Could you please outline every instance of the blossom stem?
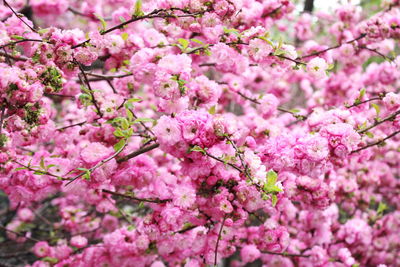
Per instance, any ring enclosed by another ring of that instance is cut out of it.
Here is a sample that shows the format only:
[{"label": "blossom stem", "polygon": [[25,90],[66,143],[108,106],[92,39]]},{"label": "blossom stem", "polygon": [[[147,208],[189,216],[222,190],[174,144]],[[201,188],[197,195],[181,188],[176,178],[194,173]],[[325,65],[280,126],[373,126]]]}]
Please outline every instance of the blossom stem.
[{"label": "blossom stem", "polygon": [[351,152],[351,154],[356,153],[368,148],[376,145],[380,145],[384,143],[387,140],[395,136],[400,133],[400,129],[399,131],[397,131],[389,135],[383,139],[377,141],[369,144],[365,146],[355,150]]},{"label": "blossom stem", "polygon": [[118,163],[124,162],[129,160],[130,159],[135,157],[152,150],[159,147],[159,144],[157,143],[154,144],[149,146],[144,147],[129,154],[125,156],[118,159],[117,160]]},{"label": "blossom stem", "polygon": [[400,110],[399,110],[394,113],[381,120],[375,122],[375,123],[368,127],[357,132],[361,134],[364,133],[377,126],[387,121],[388,121],[392,120],[396,118],[396,116],[400,114]]},{"label": "blossom stem", "polygon": [[34,32],[38,32],[33,28],[28,24],[28,23],[24,21],[18,13],[16,13],[16,12],[9,4],[6,0],[3,0],[3,3],[12,11],[15,16],[25,24],[28,28]]},{"label": "blossom stem", "polygon": [[171,199],[167,199],[149,198],[140,198],[129,195],[122,194],[117,192],[115,192],[105,189],[103,189],[102,192],[110,194],[115,196],[119,196],[125,198],[131,199],[136,201],[143,202],[156,203],[161,204],[172,201]]},{"label": "blossom stem", "polygon": [[226,213],[222,221],[221,226],[219,231],[217,240],[215,250],[214,262],[214,266],[217,266],[217,260],[218,250],[219,242],[221,239],[222,232],[226,218],[227,218],[227,214]]}]

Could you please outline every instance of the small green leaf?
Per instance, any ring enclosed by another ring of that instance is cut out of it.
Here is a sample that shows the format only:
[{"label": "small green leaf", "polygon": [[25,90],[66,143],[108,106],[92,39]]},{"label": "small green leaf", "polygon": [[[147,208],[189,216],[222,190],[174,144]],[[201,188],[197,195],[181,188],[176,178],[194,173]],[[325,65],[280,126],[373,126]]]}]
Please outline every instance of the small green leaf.
[{"label": "small green leaf", "polygon": [[190,40],[201,45],[202,45],[205,43],[195,38],[193,38],[191,39]]},{"label": "small green leaf", "polygon": [[385,203],[381,202],[380,202],[378,206],[377,213],[379,214],[383,214],[385,210],[386,211],[388,208],[388,207]]},{"label": "small green leaf", "polygon": [[143,16],[144,14],[142,10],[142,0],[137,0],[135,4],[134,15],[134,16],[139,17],[139,16]]},{"label": "small green leaf", "polygon": [[103,17],[102,16],[98,14],[94,14],[100,21],[102,26],[100,31],[102,32],[106,30],[107,26],[107,24]]},{"label": "small green leaf", "polygon": [[19,167],[14,169],[16,171],[28,169],[25,167]]},{"label": "small green leaf", "polygon": [[134,120],[133,123],[148,122],[153,122],[156,120],[149,118],[138,118]]},{"label": "small green leaf", "polygon": [[209,114],[214,115],[216,112],[216,105],[214,105],[208,110]]},{"label": "small green leaf", "polygon": [[125,32],[121,34],[122,39],[125,41],[129,38],[129,34]]},{"label": "small green leaf", "polygon": [[271,198],[272,206],[275,207],[277,203],[278,199],[276,195],[272,195]]},{"label": "small green leaf", "polygon": [[291,113],[298,113],[301,111],[298,109],[293,109],[289,110]]},{"label": "small green leaf", "polygon": [[45,158],[41,157],[40,164],[41,169],[44,170],[45,168],[45,164],[44,159]]},{"label": "small green leaf", "polygon": [[197,145],[193,147],[189,150],[192,152],[198,152],[205,153],[205,150],[199,146],[197,146]]},{"label": "small green leaf", "polygon": [[123,132],[120,128],[119,128],[115,130],[113,134],[115,135],[113,136],[120,137],[124,137],[125,136]]},{"label": "small green leaf", "polygon": [[365,132],[365,133],[369,138],[373,138],[374,137],[373,133],[369,132]]},{"label": "small green leaf", "polygon": [[141,210],[142,209],[146,206],[144,206],[144,202],[140,202],[138,206]]},{"label": "small green leaf", "polygon": [[181,38],[179,38],[178,41],[179,44],[181,44],[183,49],[181,50],[186,50],[188,47],[190,42],[188,40]]},{"label": "small green leaf", "polygon": [[364,88],[360,90],[359,99],[360,100],[363,98],[366,92],[366,89]]},{"label": "small green leaf", "polygon": [[14,35],[9,36],[14,39],[20,40],[24,40],[26,38],[22,37],[24,36]]},{"label": "small green leaf", "polygon": [[375,110],[377,114],[378,117],[380,113],[380,109],[379,105],[375,104],[376,103],[371,103],[371,105]]},{"label": "small green leaf", "polygon": [[130,125],[127,119],[125,118],[121,118],[121,126],[123,130],[125,130],[129,129]]},{"label": "small green leaf", "polygon": [[126,143],[126,139],[121,139],[119,142],[114,145],[114,149],[116,152],[121,150],[122,148]]},{"label": "small green leaf", "polygon": [[277,180],[278,176],[276,172],[272,170],[270,170],[269,172],[268,170],[267,177],[267,184],[272,186],[273,184],[274,186]]},{"label": "small green leaf", "polygon": [[45,257],[41,259],[42,261],[52,263],[50,264],[54,264],[58,263],[58,259],[57,258],[49,257]]}]

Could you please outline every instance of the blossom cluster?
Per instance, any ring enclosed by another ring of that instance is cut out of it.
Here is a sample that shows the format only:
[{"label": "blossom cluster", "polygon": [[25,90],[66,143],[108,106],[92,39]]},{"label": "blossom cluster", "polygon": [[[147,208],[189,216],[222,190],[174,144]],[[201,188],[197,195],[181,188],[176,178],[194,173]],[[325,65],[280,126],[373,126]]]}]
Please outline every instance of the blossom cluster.
[{"label": "blossom cluster", "polygon": [[[362,2],[364,6],[348,3],[329,13],[311,9],[300,13],[298,1],[280,0],[196,0],[168,1],[114,0],[92,1],[53,0],[5,1],[0,8],[0,188],[7,197],[8,206],[0,218],[0,239],[14,244],[24,243],[25,253],[16,253],[15,260],[33,267],[64,266],[175,266],[196,267],[223,264],[240,267],[253,262],[263,266],[326,266],[330,267],[399,266],[400,240],[400,162],[400,58],[398,54],[400,35],[400,2],[396,0]],[[29,254],[28,262],[18,257]]]}]

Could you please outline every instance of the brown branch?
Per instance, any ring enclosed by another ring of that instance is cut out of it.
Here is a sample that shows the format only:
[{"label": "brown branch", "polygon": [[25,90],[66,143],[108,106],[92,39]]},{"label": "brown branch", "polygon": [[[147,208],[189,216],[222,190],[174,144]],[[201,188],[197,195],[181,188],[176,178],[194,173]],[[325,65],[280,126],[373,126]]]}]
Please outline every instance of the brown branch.
[{"label": "brown branch", "polygon": [[284,252],[281,253],[277,252],[265,251],[261,251],[261,252],[266,254],[277,255],[291,257],[304,257],[306,258],[311,256],[309,255],[299,254],[295,254]]},{"label": "brown branch", "polygon": [[3,56],[7,57],[16,61],[27,61],[28,59],[27,57],[21,56],[15,56],[10,54],[6,52],[0,51],[0,55]]},{"label": "brown branch", "polygon": [[39,242],[41,241],[34,238],[26,236],[22,234],[9,229],[8,229],[2,225],[0,225],[0,229],[1,229],[5,231],[9,232],[22,237],[35,242]]},{"label": "brown branch", "polygon": [[38,32],[33,28],[26,22],[22,19],[21,15],[20,15],[17,13],[16,12],[8,3],[6,0],[3,0],[3,3],[12,11],[15,16],[17,16],[17,18],[23,22],[26,26],[34,32]]},{"label": "brown branch", "polygon": [[105,75],[94,73],[86,72],[86,75],[96,77],[101,79],[99,80],[111,80],[117,78],[122,78],[130,76],[134,75],[132,74],[134,73],[129,73],[131,72],[125,74],[117,75]]},{"label": "brown branch", "polygon": [[367,35],[365,34],[361,34],[361,35],[354,39],[337,45],[332,47],[327,48],[319,51],[315,52],[312,53],[298,58],[298,59],[302,59],[314,56],[317,56],[328,51],[339,48],[340,47],[344,44],[350,44],[359,40],[365,37]]},{"label": "brown branch", "polygon": [[5,110],[6,106],[4,105],[1,106],[0,121],[0,135],[1,135],[3,127],[3,125],[5,114]]},{"label": "brown branch", "polygon": [[[164,12],[172,11],[174,10],[169,9],[169,10],[163,9],[157,9],[145,15],[141,16],[136,16],[131,19],[121,23],[108,29],[99,33],[102,35],[104,35],[113,31],[120,29],[129,24],[140,20],[155,18],[174,18],[191,17],[195,17],[199,15],[204,13],[205,12],[189,13],[181,15],[177,15],[166,13]],[[74,49],[82,46],[89,42],[90,42],[90,38],[72,47]],[[163,12],[165,13],[160,13]]]},{"label": "brown branch", "polygon": [[157,143],[154,144],[146,147],[144,147],[129,154],[125,156],[118,159],[117,160],[118,163],[124,162],[129,160],[130,159],[145,153],[159,147],[159,144]]},{"label": "brown branch", "polygon": [[369,144],[365,146],[355,150],[351,152],[351,154],[359,152],[370,147],[372,147],[376,145],[380,145],[384,143],[387,140],[395,136],[400,133],[400,129],[399,131],[397,131],[389,135],[383,139],[377,141]]},{"label": "brown branch", "polygon": [[350,106],[346,106],[346,108],[350,108],[358,106],[372,101],[378,100],[382,100],[382,96],[377,96],[379,97],[375,97],[362,101],[356,101],[351,105]]},{"label": "brown branch", "polygon": [[166,203],[172,201],[172,199],[166,199],[150,198],[139,198],[129,195],[122,194],[117,192],[114,192],[109,190],[103,189],[102,192],[125,198],[131,199],[136,201],[143,202],[156,203],[161,204]]},{"label": "brown branch", "polygon": [[[89,173],[91,173],[98,168],[102,166],[109,161],[113,159],[121,153],[126,146],[127,144],[125,143],[120,149],[111,156],[101,161],[94,166],[89,169],[88,170]],[[70,179],[69,178],[69,182],[64,185],[67,186],[73,182],[77,179],[81,177],[87,173],[88,172],[83,172],[81,173]]]},{"label": "brown branch", "polygon": [[87,84],[88,88],[89,91],[94,105],[97,111],[101,118],[103,115],[97,102],[94,96],[94,93],[92,89],[89,81],[85,71],[84,70],[82,64],[75,60],[74,61],[78,66],[81,72],[86,84]]},{"label": "brown branch", "polygon": [[[297,114],[294,112],[290,110],[286,109],[282,107],[278,107],[277,110],[279,110],[279,111],[291,114],[292,116],[301,121],[302,121],[306,120],[308,116],[301,115]],[[248,100],[256,104],[262,104],[257,99],[251,98],[242,93],[238,91],[233,91],[236,93],[247,100]]]},{"label": "brown branch", "polygon": [[44,42],[43,40],[37,39],[21,39],[23,40],[12,41],[8,43],[1,46],[0,47],[0,48],[4,48],[10,46],[20,43],[27,42]]},{"label": "brown branch", "polygon": [[[93,20],[99,20],[96,16],[85,14],[76,9],[72,7],[68,7],[68,10],[74,14],[79,16],[86,17]],[[106,21],[110,21],[113,19],[109,18],[103,18],[105,22]]]},{"label": "brown branch", "polygon": [[218,250],[219,242],[221,238],[222,232],[226,218],[227,218],[227,214],[226,213],[222,221],[221,226],[219,231],[217,240],[215,250],[214,262],[214,266],[217,266],[217,260]]},{"label": "brown branch", "polygon": [[383,54],[376,49],[369,48],[366,46],[359,46],[359,48],[364,49],[377,54],[386,60],[390,61],[394,61],[394,59]]},{"label": "brown branch", "polygon": [[68,128],[74,127],[77,126],[81,126],[85,124],[86,123],[87,123],[86,119],[85,121],[78,123],[77,123],[70,125],[62,127],[57,129],[57,131],[62,131]]},{"label": "brown branch", "polygon": [[361,134],[364,133],[377,126],[387,121],[388,121],[392,120],[396,118],[396,116],[400,114],[400,110],[399,110],[394,113],[381,120],[375,122],[375,123],[368,127],[357,132]]}]

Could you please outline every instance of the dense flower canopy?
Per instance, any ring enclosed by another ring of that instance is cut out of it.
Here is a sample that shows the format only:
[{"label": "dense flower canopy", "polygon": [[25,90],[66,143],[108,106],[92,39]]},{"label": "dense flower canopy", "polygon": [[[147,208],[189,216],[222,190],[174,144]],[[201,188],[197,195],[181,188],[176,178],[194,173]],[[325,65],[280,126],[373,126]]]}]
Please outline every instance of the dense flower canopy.
[{"label": "dense flower canopy", "polygon": [[304,11],[299,9],[303,1],[271,0],[4,0],[0,8],[0,187],[4,194],[0,211],[0,262],[9,257],[11,247],[15,265],[46,266],[178,266],[193,267],[218,265],[243,266],[256,261],[257,266],[400,266],[400,85],[400,0],[348,2],[329,12],[314,10],[308,0]]}]

